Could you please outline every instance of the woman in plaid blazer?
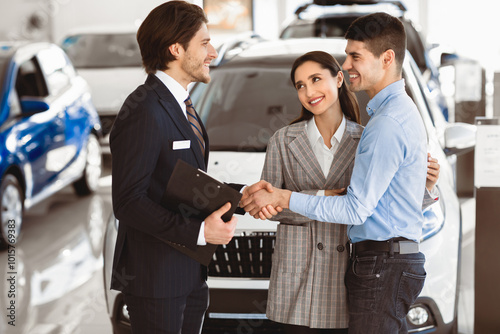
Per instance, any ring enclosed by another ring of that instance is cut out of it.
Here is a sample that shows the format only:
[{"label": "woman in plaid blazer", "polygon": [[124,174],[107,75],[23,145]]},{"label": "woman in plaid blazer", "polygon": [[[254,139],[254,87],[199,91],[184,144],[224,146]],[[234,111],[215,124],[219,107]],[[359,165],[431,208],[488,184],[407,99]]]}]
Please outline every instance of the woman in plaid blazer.
[{"label": "woman in plaid blazer", "polygon": [[[360,122],[358,103],[353,93],[346,86],[340,65],[330,54],[314,50],[296,59],[291,70],[291,79],[297,90],[302,109],[301,116],[290,125],[277,131],[269,141],[262,177],[276,187],[312,194],[335,195],[334,189],[346,188],[349,184],[354,163],[355,152],[363,130]],[[272,219],[279,221],[270,282],[267,310],[267,317],[271,320],[286,324],[287,333],[347,333],[348,319],[344,274],[347,268],[349,252],[346,248],[347,238],[346,225],[326,223],[312,220],[285,209]]]},{"label": "woman in plaid blazer", "polygon": [[[305,54],[295,60],[291,72],[291,79],[297,90],[303,113],[292,124],[277,131],[269,141],[265,163],[261,178],[268,181],[275,187],[309,194],[333,196],[341,193],[349,184],[353,168],[356,149],[363,130],[360,124],[359,109],[355,96],[346,87],[340,65],[329,53],[314,51]],[[285,324],[286,333],[347,333],[348,322],[347,301],[344,279],[348,261],[347,238],[347,226],[316,221],[284,209],[272,218],[268,211],[261,211],[255,218],[279,220],[271,274],[266,315],[271,320]],[[434,186],[438,179],[440,167],[437,160],[428,155],[429,163],[426,186],[422,207],[424,209],[438,200],[439,194]]]}]

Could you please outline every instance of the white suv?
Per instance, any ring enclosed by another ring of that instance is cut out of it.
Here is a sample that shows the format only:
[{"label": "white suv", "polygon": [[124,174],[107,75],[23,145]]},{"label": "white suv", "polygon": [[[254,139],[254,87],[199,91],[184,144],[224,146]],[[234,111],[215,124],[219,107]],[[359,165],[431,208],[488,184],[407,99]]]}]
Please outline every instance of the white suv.
[{"label": "white suv", "polygon": [[[311,38],[249,43],[243,48],[222,55],[211,71],[212,81],[208,84],[195,84],[190,94],[209,134],[211,151],[208,172],[221,181],[251,184],[259,180],[263,165],[267,141],[276,130],[288,124],[299,115],[301,106],[289,77],[292,64],[297,57],[311,50],[329,51],[342,65],[346,40],[336,38],[326,39]],[[429,152],[440,161],[441,169],[439,183],[440,201],[426,210],[421,248],[427,259],[426,266],[428,277],[420,296],[410,311],[408,322],[411,332],[454,333],[457,326],[457,299],[461,241],[461,222],[459,202],[456,195],[452,168],[448,162],[445,151],[454,154],[475,144],[474,126],[469,126],[458,134],[452,130],[464,125],[446,123],[440,110],[427,96],[428,91],[411,56],[407,53],[404,69],[407,91],[417,105],[427,130]],[[280,326],[266,319],[265,310],[276,227],[276,222],[256,220],[246,215],[240,216],[235,237],[228,245],[219,247],[209,268],[210,306],[205,318],[204,333],[246,332],[259,333],[281,333]],[[123,311],[123,302],[118,293],[107,291],[110,314],[115,327],[126,325],[126,316]],[[105,260],[106,270],[105,283],[108,288],[116,227],[115,222],[111,220],[106,239]],[[369,119],[364,109],[369,98],[363,93],[358,95],[363,123]]]}]

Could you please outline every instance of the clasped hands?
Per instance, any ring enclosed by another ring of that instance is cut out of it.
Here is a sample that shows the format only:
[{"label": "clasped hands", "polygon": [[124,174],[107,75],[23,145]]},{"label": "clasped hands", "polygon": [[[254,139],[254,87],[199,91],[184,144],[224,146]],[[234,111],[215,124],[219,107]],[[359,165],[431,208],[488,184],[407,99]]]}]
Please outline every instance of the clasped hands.
[{"label": "clasped hands", "polygon": [[[240,201],[240,205],[244,210],[257,219],[269,219],[276,215],[284,209],[282,208],[288,208],[288,204],[291,193],[290,191],[276,188],[272,186],[269,182],[262,180],[252,185],[245,187],[243,191],[243,195]],[[287,198],[287,192],[289,193]]]},{"label": "clasped hands", "polygon": [[[255,218],[264,220],[269,219],[276,215],[284,209],[288,208],[291,195],[291,190],[275,188],[268,181],[262,180],[254,184],[245,188],[239,205],[247,212]],[[224,213],[228,211],[231,207],[231,203],[227,203],[219,209],[213,212],[210,216],[205,219],[205,227],[204,232],[206,242],[214,244],[225,244],[229,243],[233,236],[236,228],[237,218],[233,216],[229,222],[224,222],[221,218]],[[440,166],[436,158],[432,158],[429,153],[428,158],[428,164],[426,188],[430,191],[434,188],[439,176]],[[325,196],[334,196],[344,194],[345,188],[338,189],[325,190]]]},{"label": "clasped hands", "polygon": [[[247,212],[255,218],[264,220],[269,219],[276,215],[284,209],[288,208],[291,195],[291,191],[274,187],[269,182],[262,180],[252,185],[246,187],[243,191],[243,195],[240,201],[240,206]],[[440,166],[437,159],[428,154],[428,163],[426,187],[431,192],[439,178]],[[345,194],[345,188],[335,189],[325,190],[325,196],[335,196]]]},{"label": "clasped hands", "polygon": [[[288,208],[292,191],[273,187],[269,182],[262,180],[254,184],[245,188],[243,192],[243,195],[240,201],[240,206],[254,218],[263,220],[272,218],[284,209]],[[325,190],[325,195],[340,195],[345,189],[339,189]]]}]

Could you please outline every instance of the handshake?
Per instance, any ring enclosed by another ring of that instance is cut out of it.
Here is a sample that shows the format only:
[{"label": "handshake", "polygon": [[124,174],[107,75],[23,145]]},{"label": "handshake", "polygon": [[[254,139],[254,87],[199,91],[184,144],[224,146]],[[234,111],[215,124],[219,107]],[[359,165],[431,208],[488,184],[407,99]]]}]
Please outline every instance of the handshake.
[{"label": "handshake", "polygon": [[[269,182],[262,180],[250,186],[245,187],[242,193],[242,197],[240,201],[240,207],[257,219],[268,219],[282,211],[284,207],[287,208],[292,191],[275,188]],[[235,231],[237,221],[237,217],[233,215],[229,222],[224,222],[221,217],[232,207],[229,202],[214,212],[205,219],[205,225],[204,234],[206,242],[213,244],[228,244],[231,240]]]},{"label": "handshake", "polygon": [[[244,188],[240,202],[240,207],[257,219],[265,220],[273,217],[283,210],[289,208],[289,203],[292,191],[273,187],[269,182],[262,180],[252,185]],[[234,215],[231,220],[225,223],[220,217],[231,208],[230,202],[226,204],[205,219],[205,238],[208,243],[215,244],[226,244],[230,242],[234,234],[236,227],[237,219]],[[330,196],[341,195],[345,189],[335,189],[331,190],[325,190],[325,195]]]},{"label": "handshake", "polygon": [[[284,209],[289,208],[289,203],[292,191],[273,187],[270,183],[264,180],[262,180],[254,184],[245,188],[243,192],[243,195],[240,201],[240,206],[247,212],[255,218],[263,220],[272,218]],[[345,194],[345,188],[325,190],[325,196],[335,196]]]},{"label": "handshake", "polygon": [[270,183],[264,180],[262,180],[252,185],[245,187],[243,191],[243,195],[240,201],[240,207],[242,208],[252,216],[257,219],[263,219],[261,220],[269,219],[281,212],[284,208],[288,208],[291,191],[273,187]]}]

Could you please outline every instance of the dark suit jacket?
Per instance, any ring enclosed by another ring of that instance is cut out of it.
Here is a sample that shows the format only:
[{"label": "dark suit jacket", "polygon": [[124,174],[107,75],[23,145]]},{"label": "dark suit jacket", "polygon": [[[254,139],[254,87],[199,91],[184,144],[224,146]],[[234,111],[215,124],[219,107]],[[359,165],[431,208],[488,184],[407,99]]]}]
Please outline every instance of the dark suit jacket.
[{"label": "dark suit jacket", "polygon": [[[129,95],[116,118],[110,137],[110,144],[112,156],[112,196],[114,213],[119,222],[119,227],[114,257],[111,288],[138,296],[162,298],[184,295],[195,280],[200,280],[200,264],[168,245],[166,241],[176,243],[195,250],[201,223],[199,219],[185,218],[175,212],[165,209],[160,203],[176,161],[180,159],[206,172],[209,142],[205,129],[202,125],[207,150],[204,158],[191,127],[174,97],[162,82],[154,75],[149,75],[146,82]],[[190,140],[192,146],[188,149],[173,150],[173,142]]]}]

